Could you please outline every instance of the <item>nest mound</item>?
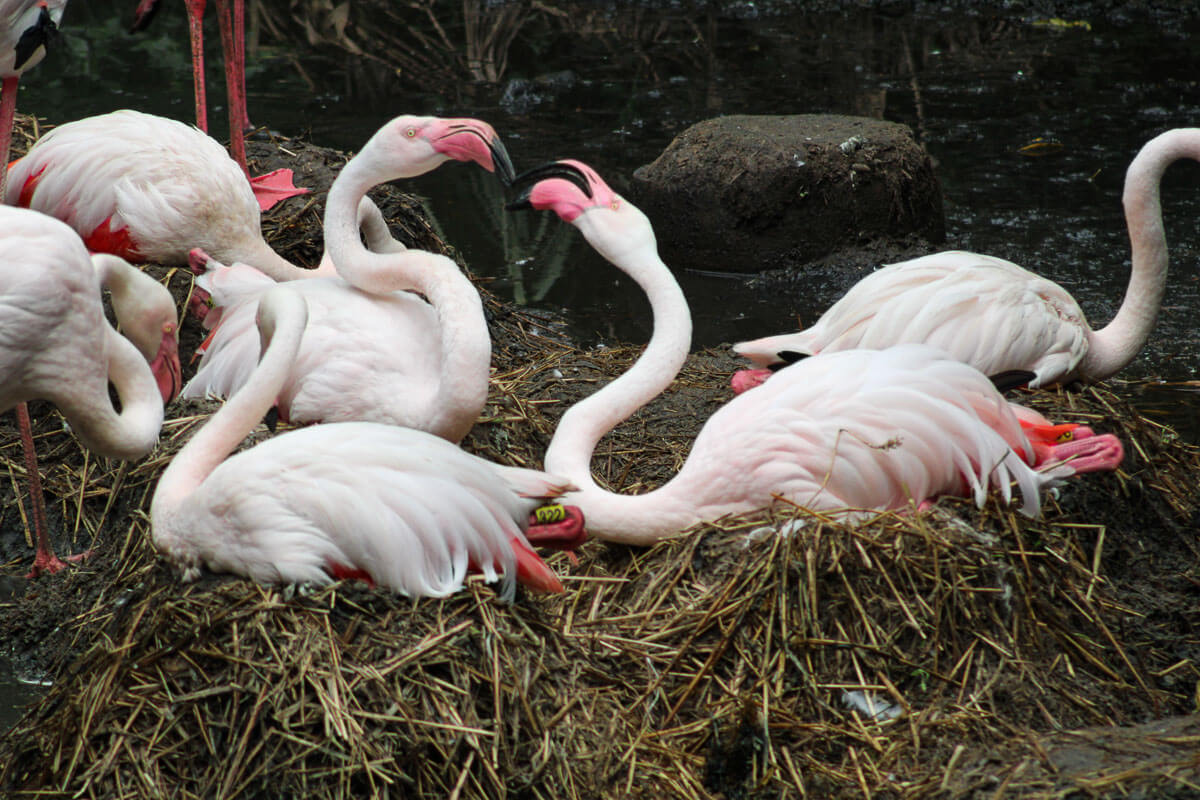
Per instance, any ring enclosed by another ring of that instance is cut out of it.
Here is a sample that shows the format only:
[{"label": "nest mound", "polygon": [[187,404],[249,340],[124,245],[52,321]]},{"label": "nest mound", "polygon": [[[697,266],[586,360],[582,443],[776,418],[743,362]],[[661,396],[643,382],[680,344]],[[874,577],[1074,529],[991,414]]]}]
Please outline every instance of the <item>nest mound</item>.
[{"label": "nest mound", "polygon": [[[29,583],[0,621],[0,632],[30,664],[44,664],[55,684],[0,741],[0,786],[8,796],[231,797],[976,797],[1191,793],[1200,779],[1193,712],[1200,669],[1200,560],[1193,484],[1200,452],[1135,412],[1121,383],[1074,392],[1029,392],[1021,398],[1050,416],[1115,431],[1128,446],[1122,471],[1069,482],[1033,521],[993,502],[983,509],[948,499],[921,515],[883,514],[854,527],[786,506],[705,526],[646,550],[587,543],[576,566],[562,553],[550,557],[568,591],[553,598],[524,594],[506,606],[478,579],[450,599],[413,601],[346,582],[311,591],[216,576],[183,586],[150,547],[146,512],[157,475],[211,408],[204,404],[173,407],[154,457],[130,464],[89,459],[43,410],[38,436],[58,530],[76,530],[96,551],[80,568]],[[579,350],[557,332],[555,320],[504,304],[485,292],[494,342],[492,396],[464,447],[500,463],[537,466],[561,410],[628,366],[640,347]],[[604,439],[593,462],[600,481],[623,492],[650,489],[675,472],[703,420],[725,399],[733,358],[715,351],[693,354],[673,388]],[[312,241],[317,206],[299,197],[272,214],[277,248],[293,254],[284,239]],[[423,229],[412,200],[389,193],[380,205],[414,243]],[[0,441],[12,475],[20,472],[15,432],[4,429]],[[159,273],[185,302],[187,276]]]}]

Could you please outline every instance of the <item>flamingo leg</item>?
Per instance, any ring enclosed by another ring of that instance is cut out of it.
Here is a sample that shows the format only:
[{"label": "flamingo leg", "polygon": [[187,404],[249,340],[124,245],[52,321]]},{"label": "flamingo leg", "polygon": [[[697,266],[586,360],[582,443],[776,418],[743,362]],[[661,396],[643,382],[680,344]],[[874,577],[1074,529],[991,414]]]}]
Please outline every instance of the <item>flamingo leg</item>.
[{"label": "flamingo leg", "polygon": [[192,60],[196,117],[196,125],[201,130],[207,132],[206,92],[204,74],[203,31],[203,16],[207,0],[185,0],[187,9]]},{"label": "flamingo leg", "polygon": [[233,36],[235,63],[233,73],[238,91],[240,103],[240,114],[243,131],[250,131],[253,126],[248,117],[247,103],[245,83],[245,5],[244,0],[233,0],[232,20],[233,24]]},{"label": "flamingo leg", "polygon": [[0,85],[0,202],[4,201],[7,185],[8,159],[15,116],[16,96],[19,77],[15,76],[5,77]]},{"label": "flamingo leg", "polygon": [[245,101],[241,91],[242,79],[235,74],[238,70],[233,20],[230,9],[230,0],[216,0],[219,24],[225,65],[227,98],[227,111],[229,118],[231,154],[249,178],[245,148],[244,134],[245,124]]},{"label": "flamingo leg", "polygon": [[37,551],[33,566],[27,577],[33,579],[45,573],[52,574],[64,568],[66,564],[56,556],[48,538],[44,497],[32,434],[31,424],[26,403],[22,402],[17,404],[15,409],[22,442],[24,458],[30,495],[31,511]]}]

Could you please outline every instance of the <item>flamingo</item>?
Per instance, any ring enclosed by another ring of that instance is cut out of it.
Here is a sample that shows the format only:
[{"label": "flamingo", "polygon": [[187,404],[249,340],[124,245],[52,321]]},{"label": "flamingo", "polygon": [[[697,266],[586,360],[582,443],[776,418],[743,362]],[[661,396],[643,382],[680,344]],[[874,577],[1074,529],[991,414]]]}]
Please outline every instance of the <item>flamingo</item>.
[{"label": "flamingo", "polygon": [[[481,571],[488,580],[503,579],[501,598],[512,598],[515,580],[546,593],[563,591],[555,573],[533,552],[523,531],[537,505],[572,488],[568,481],[537,471],[498,466],[463,451],[449,442],[419,431],[367,422],[330,423],[284,433],[236,455],[228,456],[275,401],[300,350],[306,324],[306,304],[298,283],[275,285],[258,303],[258,326],[265,350],[253,375],[172,460],[157,485],[150,508],[153,543],[192,580],[203,565],[214,571],[236,573],[260,582],[327,582],[342,577],[361,577],[395,592],[416,596],[444,596],[460,588],[469,568]],[[582,521],[576,512],[572,524],[578,533]]]},{"label": "flamingo", "polygon": [[7,178],[7,166],[15,114],[17,87],[23,72],[39,63],[45,55],[46,46],[57,34],[57,27],[66,5],[66,0],[0,0],[0,197],[3,196]]},{"label": "flamingo", "polygon": [[[304,339],[276,399],[280,418],[296,423],[370,421],[419,429],[458,443],[471,429],[487,399],[491,344],[480,295],[455,262],[443,255],[409,250],[394,261],[396,269],[390,273],[397,289],[415,288],[425,299],[409,291],[365,292],[334,276],[294,282],[295,289],[308,303],[308,321]],[[204,345],[199,369],[183,390],[182,397],[231,396],[253,376],[260,349],[254,315],[261,299],[276,283],[261,272],[244,264],[225,266],[213,262],[198,250],[192,256],[205,272],[196,282],[220,309],[220,319]]]},{"label": "flamingo", "polygon": [[[384,125],[345,167],[329,191],[325,216],[326,252],[341,278],[310,279],[302,289],[309,304],[309,333],[280,397],[280,411],[294,422],[368,420],[414,427],[457,442],[467,434],[486,402],[491,341],[478,292],[453,262],[444,257],[380,242],[377,247],[364,247],[358,232],[374,205],[364,205],[366,191],[380,182],[418,175],[452,157],[506,170],[512,167],[492,128],[474,120],[446,120],[424,117],[399,117]],[[253,372],[257,354],[257,336],[253,323],[255,306],[272,281],[260,272],[239,263],[223,268],[201,253],[195,258],[209,273],[197,281],[201,289],[212,294],[212,302],[221,309],[197,373],[184,389],[184,396],[230,396]],[[400,290],[416,289],[427,301]]]},{"label": "flamingo", "polygon": [[1137,355],[1153,328],[1165,288],[1168,258],[1159,193],[1162,175],[1173,162],[1185,158],[1200,160],[1200,127],[1167,130],[1144,145],[1127,170],[1123,201],[1132,250],[1132,271],[1123,303],[1109,325],[1093,331],[1078,304],[1061,286],[1000,258],[959,251],[937,253],[884,267],[861,280],[810,327],[796,333],[768,337],[735,345],[733,350],[760,368],[738,372],[732,381],[736,391],[743,391],[765,381],[772,369],[812,354],[855,348],[881,348],[903,342],[925,342],[937,346],[990,375],[1019,372],[1031,387],[1076,381],[1096,382],[1117,373]]},{"label": "flamingo", "polygon": [[[249,180],[262,210],[266,210],[286,198],[309,192],[293,185],[293,172],[289,169],[281,169],[256,177],[249,177],[244,137],[245,132],[251,128],[246,107],[244,45],[244,0],[217,0],[217,11],[222,43],[225,69],[230,132],[230,148],[233,157]],[[196,125],[202,132],[208,132],[203,49],[203,16],[207,0],[185,0],[188,15],[193,74]],[[147,27],[158,9],[159,0],[139,0],[131,30],[135,33]]]},{"label": "flamingo", "polygon": [[[63,219],[76,229],[92,250],[116,253],[132,261],[148,260],[166,264],[186,265],[190,248],[201,248],[222,263],[242,262],[255,266],[275,280],[291,280],[330,273],[334,264],[326,260],[324,273],[294,265],[273,251],[261,236],[259,208],[235,164],[214,140],[184,123],[131,110],[122,110],[66,123],[45,134],[12,168],[12,183],[6,195],[7,203],[38,209]],[[392,173],[373,182],[424,174],[450,159],[474,162],[508,180],[513,172],[507,153],[492,127],[476,120],[408,117],[397,131],[400,146],[393,153],[376,153]],[[348,196],[334,191],[348,171],[353,175],[371,167],[364,155],[370,143],[343,170],[326,200],[327,214],[333,212],[336,198]],[[358,243],[359,200],[365,195],[365,188],[343,210],[349,226],[343,234]]]},{"label": "flamingo", "polygon": [[[593,170],[577,161],[563,161],[527,173],[517,183],[530,183],[510,208],[550,209],[575,226],[601,255],[632,277],[648,295],[654,318],[653,336],[642,355],[628,371],[597,392],[572,406],[561,419],[545,456],[546,470],[566,477],[580,489],[567,496],[587,517],[589,533],[598,538],[640,545],[677,534],[695,523],[765,507],[780,499],[814,509],[903,509],[943,494],[970,492],[981,506],[993,480],[1008,500],[1010,478],[1019,483],[1025,514],[1038,512],[1041,486],[1076,472],[1115,468],[1124,453],[1115,437],[1085,431],[1076,441],[1066,441],[1071,428],[1041,431],[1034,413],[1014,410],[981,372],[927,345],[910,344],[883,351],[854,350],[815,357],[782,370],[761,388],[739,396],[713,414],[701,430],[683,467],[666,485],[646,494],[628,497],[600,489],[590,474],[590,460],[598,439],[667,387],[683,364],[690,345],[691,322],[687,303],[674,277],[658,256],[653,229],[643,213],[612,191]],[[1035,431],[1040,451],[1022,430],[1021,418]]]},{"label": "flamingo", "polygon": [[[154,377],[137,347],[114,331],[105,318],[101,297],[100,277],[121,272],[115,256],[99,255],[91,259],[79,238],[65,223],[32,211],[0,206],[0,353],[0,409],[16,408],[30,487],[37,552],[30,578],[64,567],[49,544],[43,498],[25,401],[46,398],[58,407],[81,442],[96,454],[123,459],[141,458],[155,446],[163,418],[163,400]],[[109,381],[115,385],[122,405],[118,414],[108,394]]]}]

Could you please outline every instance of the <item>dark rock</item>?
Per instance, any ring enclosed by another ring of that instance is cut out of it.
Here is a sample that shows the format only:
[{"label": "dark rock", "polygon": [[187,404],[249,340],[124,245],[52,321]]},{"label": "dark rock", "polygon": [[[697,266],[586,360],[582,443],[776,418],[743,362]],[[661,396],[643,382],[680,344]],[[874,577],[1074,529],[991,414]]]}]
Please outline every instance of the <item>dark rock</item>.
[{"label": "dark rock", "polygon": [[655,161],[636,170],[631,199],[652,219],[666,263],[697,268],[749,272],[802,265],[838,250],[884,239],[898,239],[915,235],[934,243],[944,240],[944,221],[940,188],[929,155],[916,143],[908,126],[868,118],[827,115],[729,116],[700,122],[680,134]]}]

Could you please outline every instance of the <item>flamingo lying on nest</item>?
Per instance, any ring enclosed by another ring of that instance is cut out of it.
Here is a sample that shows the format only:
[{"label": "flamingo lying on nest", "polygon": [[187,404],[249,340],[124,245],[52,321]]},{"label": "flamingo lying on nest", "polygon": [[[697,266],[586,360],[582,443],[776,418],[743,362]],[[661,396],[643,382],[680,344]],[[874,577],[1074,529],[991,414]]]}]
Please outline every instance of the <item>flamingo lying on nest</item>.
[{"label": "flamingo lying on nest", "polygon": [[[993,480],[1008,500],[1010,479],[1019,483],[1025,514],[1039,511],[1039,490],[1049,482],[1079,472],[1116,468],[1124,454],[1117,438],[1081,429],[1079,438],[1067,441],[1074,427],[1044,429],[1036,415],[1007,403],[984,374],[928,345],[909,344],[882,351],[855,350],[819,356],[780,371],[760,389],[739,396],[713,414],[701,430],[682,469],[665,485],[641,496],[620,495],[600,488],[590,474],[590,460],[598,439],[667,387],[685,360],[690,345],[691,315],[679,286],[658,255],[652,225],[638,209],[614,193],[593,170],[577,161],[564,161],[530,171],[517,182],[528,187],[510,207],[548,208],[576,227],[599,253],[635,280],[648,295],[654,318],[654,333],[643,354],[627,372],[565,412],[546,453],[546,468],[571,480],[580,489],[566,496],[586,514],[589,532],[598,538],[641,545],[677,534],[696,523],[769,506],[778,499],[821,510],[905,509],[942,495],[969,492],[981,505]],[[1022,418],[1033,436],[1023,432]]]},{"label": "flamingo lying on nest", "polygon": [[809,355],[855,348],[877,349],[904,342],[926,342],[992,376],[1016,372],[1032,387],[1075,381],[1097,382],[1118,372],[1139,353],[1153,327],[1164,292],[1168,262],[1159,191],[1162,175],[1173,162],[1185,158],[1200,160],[1200,127],[1170,130],[1149,141],[1130,164],[1126,176],[1123,201],[1132,250],[1132,270],[1125,298],[1112,322],[1100,330],[1091,329],[1080,306],[1061,286],[1003,259],[961,251],[943,252],[887,266],[861,280],[810,327],[802,331],[740,343],[733,350],[761,368],[736,373],[732,385],[739,392],[763,382],[774,369]]},{"label": "flamingo lying on nest", "polygon": [[[473,284],[448,257],[404,248],[396,243],[388,253],[385,241],[373,247],[363,246],[358,231],[370,209],[363,207],[367,191],[378,183],[420,174],[451,157],[474,161],[487,168],[510,169],[507,155],[491,127],[474,120],[399,117],[384,125],[343,169],[327,197],[325,230],[326,254],[336,264],[339,277],[313,278],[300,287],[309,305],[308,332],[279,397],[279,412],[293,422],[374,421],[413,427],[458,442],[468,433],[486,402],[491,345],[481,299]],[[224,267],[197,252],[193,268],[203,273],[196,284],[210,294],[219,318],[204,346],[200,368],[184,390],[184,397],[230,396],[247,380],[257,362],[258,340],[253,318],[259,299],[274,283],[267,275],[243,264]]]},{"label": "flamingo lying on nest", "polygon": [[572,489],[570,482],[542,472],[496,465],[466,453],[447,441],[416,430],[364,422],[330,423],[287,432],[237,454],[229,455],[274,403],[289,374],[305,333],[307,306],[298,283],[275,285],[258,303],[258,323],[264,353],[252,376],[178,453],[160,479],[151,504],[152,535],[156,547],[183,569],[185,580],[197,576],[201,566],[266,582],[328,582],[343,577],[360,577],[399,593],[416,596],[444,596],[460,588],[469,569],[481,571],[488,580],[502,579],[501,598],[512,597],[516,580],[538,591],[562,592],[556,575],[531,549],[523,529],[545,528],[535,538],[575,539],[582,537],[582,519],[575,508],[554,525],[539,525],[529,517],[543,502]]},{"label": "flamingo lying on nest", "polygon": [[[161,391],[140,350],[107,323],[101,300],[101,279],[133,269],[112,255],[90,257],[75,232],[59,221],[29,210],[0,207],[0,360],[0,409],[16,408],[30,488],[37,553],[30,577],[64,567],[49,544],[44,504],[26,401],[43,398],[56,404],[74,433],[88,449],[100,455],[132,460],[149,453],[157,441],[163,418],[163,404],[170,387]],[[116,387],[122,408],[115,411],[108,390],[110,381]]]},{"label": "flamingo lying on nest", "polygon": [[[249,180],[261,209],[265,211],[284,199],[306,193],[310,190],[294,187],[292,169],[280,169],[255,177],[249,177],[244,137],[251,126],[247,114],[245,83],[244,30],[244,0],[217,0],[216,4],[225,66],[231,154]],[[193,76],[196,125],[203,132],[208,133],[203,44],[203,16],[207,0],[185,0],[188,16]],[[131,30],[135,32],[146,28],[159,8],[159,0],[139,0]]]}]

